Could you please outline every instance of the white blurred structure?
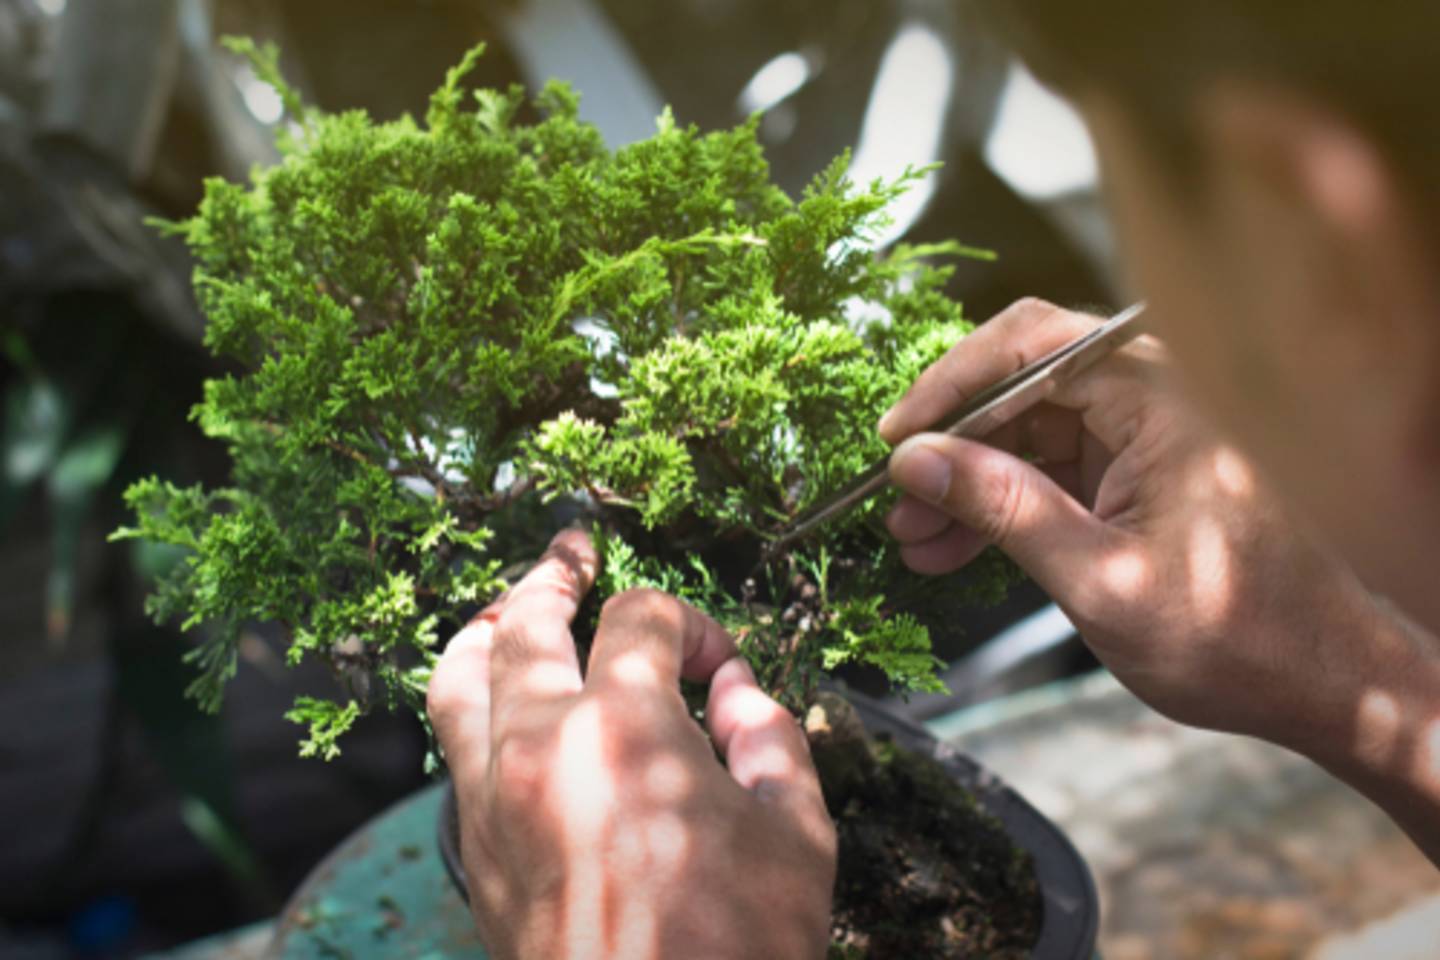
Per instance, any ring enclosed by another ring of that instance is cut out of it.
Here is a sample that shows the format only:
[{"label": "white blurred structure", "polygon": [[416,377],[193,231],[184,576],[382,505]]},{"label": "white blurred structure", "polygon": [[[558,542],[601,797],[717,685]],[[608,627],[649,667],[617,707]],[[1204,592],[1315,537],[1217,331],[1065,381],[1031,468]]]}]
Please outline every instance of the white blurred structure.
[{"label": "white blurred structure", "polygon": [[[894,181],[909,168],[938,163],[944,156],[946,126],[956,75],[956,64],[952,52],[932,26],[918,20],[903,23],[888,45],[877,74],[854,153],[850,174],[856,184],[867,184],[876,179]],[[939,185],[931,176],[916,183],[889,208],[892,223],[876,237],[877,246],[887,246],[904,236],[923,214]]]},{"label": "white blurred structure", "polygon": [[1019,61],[1012,60],[997,103],[994,119],[983,145],[983,156],[990,169],[1022,197],[1034,204],[1106,276],[1116,276],[1116,258],[1110,225],[1100,206],[1099,167],[1092,139],[1081,118],[1070,105],[1040,84]]},{"label": "white blurred structure", "polygon": [[596,126],[612,148],[651,137],[665,102],[617,29],[592,0],[527,0],[502,20],[509,46],[518,59],[529,86],[538,90],[549,78],[564,80],[582,93],[580,117]]},{"label": "white blurred structure", "polygon": [[1070,106],[1044,87],[1019,62],[1012,62],[1000,97],[995,120],[984,145],[984,156],[991,169],[1024,197],[1040,202],[1052,201],[1072,193],[1095,191],[1098,183],[1098,167],[1091,139],[1082,121]]}]

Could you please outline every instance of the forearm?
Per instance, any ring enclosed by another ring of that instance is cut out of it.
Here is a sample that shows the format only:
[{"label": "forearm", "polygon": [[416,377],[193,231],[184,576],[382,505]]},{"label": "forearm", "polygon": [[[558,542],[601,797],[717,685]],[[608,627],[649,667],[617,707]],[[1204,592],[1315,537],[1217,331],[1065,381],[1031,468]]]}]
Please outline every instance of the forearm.
[{"label": "forearm", "polygon": [[1299,674],[1310,694],[1303,710],[1279,723],[1269,738],[1307,756],[1376,803],[1401,826],[1430,860],[1440,866],[1440,641],[1384,604],[1366,596],[1350,621],[1324,636],[1315,638],[1315,656]]}]

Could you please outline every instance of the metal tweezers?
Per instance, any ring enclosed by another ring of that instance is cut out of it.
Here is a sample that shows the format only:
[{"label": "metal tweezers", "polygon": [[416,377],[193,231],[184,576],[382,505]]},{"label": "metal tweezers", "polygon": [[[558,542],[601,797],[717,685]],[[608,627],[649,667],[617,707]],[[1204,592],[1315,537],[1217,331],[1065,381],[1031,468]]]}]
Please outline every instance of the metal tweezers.
[{"label": "metal tweezers", "polygon": [[[1146,305],[1139,302],[1113,317],[1097,328],[984,389],[925,432],[944,433],[958,437],[982,438],[1051,395],[1054,391],[1144,332],[1139,321]],[[859,505],[890,485],[888,456],[876,462],[838,492],[794,518],[766,548],[766,554],[773,556],[778,550],[802,538],[826,522]]]}]

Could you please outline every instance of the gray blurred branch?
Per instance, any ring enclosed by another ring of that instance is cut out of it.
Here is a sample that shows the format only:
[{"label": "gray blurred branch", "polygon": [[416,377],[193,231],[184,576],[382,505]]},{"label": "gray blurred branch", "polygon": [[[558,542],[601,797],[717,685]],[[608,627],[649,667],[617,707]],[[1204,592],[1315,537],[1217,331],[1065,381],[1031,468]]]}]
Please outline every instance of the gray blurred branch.
[{"label": "gray blurred branch", "polygon": [[0,0],[0,313],[24,316],[25,304],[67,289],[110,289],[133,297],[157,325],[188,341],[198,343],[203,327],[189,290],[189,260],[176,242],[163,240],[145,222],[158,201],[183,211],[194,201],[190,193],[207,174],[242,179],[254,164],[274,158],[273,134],[248,111],[235,81],[236,63],[216,48],[210,0],[69,0],[57,15],[45,15],[31,0]]},{"label": "gray blurred branch", "polygon": [[131,178],[142,175],[153,161],[179,63],[179,0],[68,0],[59,24],[46,100],[38,130],[43,137],[75,137]]}]

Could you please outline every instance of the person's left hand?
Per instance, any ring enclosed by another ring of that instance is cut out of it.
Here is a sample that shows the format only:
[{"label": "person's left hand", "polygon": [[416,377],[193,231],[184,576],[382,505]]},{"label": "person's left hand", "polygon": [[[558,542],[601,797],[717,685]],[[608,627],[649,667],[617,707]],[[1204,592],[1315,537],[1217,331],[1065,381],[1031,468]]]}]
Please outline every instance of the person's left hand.
[{"label": "person's left hand", "polygon": [[[728,634],[713,621],[680,601],[651,590],[631,591],[610,600],[603,609],[586,676],[582,681],[569,623],[593,580],[597,559],[583,532],[559,534],[536,569],[453,639],[432,676],[428,709],[455,783],[471,907],[486,943],[497,958],[821,958],[827,948],[836,839],[802,733],[791,715],[761,691]],[[711,683],[705,722],[726,766],[687,711],[677,683],[682,678]]]}]

